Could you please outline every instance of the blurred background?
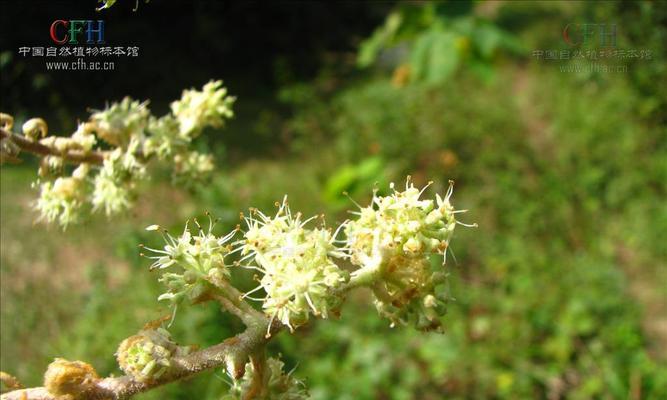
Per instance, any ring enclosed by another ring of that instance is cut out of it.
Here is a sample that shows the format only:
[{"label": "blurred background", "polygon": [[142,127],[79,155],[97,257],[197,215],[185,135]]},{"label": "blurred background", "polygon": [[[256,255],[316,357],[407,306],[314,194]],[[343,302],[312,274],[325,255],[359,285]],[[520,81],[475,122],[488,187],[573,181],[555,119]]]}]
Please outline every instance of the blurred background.
[{"label": "blurred background", "polygon": [[[454,206],[471,210],[464,219],[480,224],[478,229],[457,228],[452,246],[456,259],[448,262],[453,297],[445,322],[446,334],[423,334],[408,328],[392,328],[376,314],[368,292],[351,295],[339,321],[317,321],[291,335],[283,332],[270,345],[309,387],[314,399],[667,399],[667,58],[667,2],[629,1],[583,2],[293,2],[119,1],[111,9],[96,14],[94,2],[50,1],[0,3],[1,109],[21,122],[36,115],[47,119],[51,132],[69,134],[89,112],[126,95],[151,101],[151,111],[161,116],[184,88],[199,87],[210,79],[223,79],[236,100],[235,117],[223,131],[210,130],[198,144],[216,155],[218,170],[208,186],[185,190],[157,178],[148,183],[131,214],[110,221],[99,215],[66,231],[38,224],[30,205],[37,195],[29,186],[36,177],[35,159],[1,168],[1,328],[0,367],[30,385],[39,385],[46,366],[55,356],[90,361],[101,374],[119,374],[113,355],[118,343],[147,322],[171,312],[155,300],[162,290],[137,249],[139,243],[158,245],[159,240],[141,229],[153,222],[179,230],[186,219],[209,212],[220,217],[219,234],[236,226],[239,211],[251,206],[269,210],[287,192],[293,208],[308,214],[327,213],[329,222],[342,221],[354,205],[342,192],[363,204],[369,201],[374,182],[381,188],[410,174],[417,184],[436,181],[428,195],[445,190],[449,179],[456,180]],[[139,46],[140,57],[118,60],[114,71],[46,71],[43,60],[19,55],[20,46],[51,46],[48,30],[53,19],[105,19],[108,45]],[[180,309],[172,329],[180,343],[216,344],[243,327],[212,304]],[[140,399],[219,399],[229,380],[218,370],[141,395]],[[252,288],[251,277],[241,277],[238,285]]]}]

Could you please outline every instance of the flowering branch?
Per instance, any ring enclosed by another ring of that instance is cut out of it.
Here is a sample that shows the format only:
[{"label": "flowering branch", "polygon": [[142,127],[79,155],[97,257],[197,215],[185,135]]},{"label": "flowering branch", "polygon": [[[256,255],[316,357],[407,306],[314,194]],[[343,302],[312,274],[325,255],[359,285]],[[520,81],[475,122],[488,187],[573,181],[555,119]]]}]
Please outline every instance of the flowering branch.
[{"label": "flowering branch", "polygon": [[[69,136],[49,136],[47,123],[42,118],[33,118],[24,123],[20,134],[11,132],[15,120],[11,115],[0,113],[0,162],[17,161],[20,151],[26,151],[42,158],[38,172],[39,178],[35,185],[39,186],[40,196],[33,206],[47,222],[57,222],[64,228],[79,220],[83,209],[89,207],[94,211],[102,211],[108,216],[120,214],[128,209],[136,196],[137,183],[148,178],[147,169],[150,161],[171,169],[173,179],[186,184],[201,182],[214,170],[213,156],[191,150],[191,143],[208,127],[222,127],[227,119],[233,116],[231,107],[236,99],[229,96],[221,81],[211,81],[200,90],[185,90],[181,98],[171,104],[171,112],[161,117],[152,116],[147,103],[135,101],[128,97],[101,110],[94,111],[88,120],[79,124],[77,130]],[[67,169],[66,163],[79,165],[74,169]]]},{"label": "flowering branch", "polygon": [[[141,254],[154,261],[149,268],[163,271],[159,279],[168,289],[157,299],[169,301],[172,306],[217,300],[225,310],[240,318],[246,326],[246,331],[215,346],[199,351],[176,344],[167,330],[153,322],[121,343],[116,354],[120,368],[126,373],[125,377],[100,379],[91,365],[78,361],[56,360],[48,367],[43,388],[17,390],[4,395],[1,399],[51,399],[64,398],[76,400],[99,399],[125,399],[168,382],[188,377],[203,370],[223,366],[234,381],[226,400],[278,399],[302,400],[309,396],[302,383],[283,371],[283,362],[266,356],[266,342],[284,327],[294,331],[314,317],[337,316],[348,291],[365,286],[373,292],[378,313],[389,320],[392,325],[410,325],[425,331],[440,330],[448,295],[445,283],[447,276],[442,269],[455,225],[475,226],[456,221],[455,215],[466,210],[455,210],[449,202],[454,188],[452,183],[444,198],[437,195],[435,201],[420,199],[425,189],[417,190],[408,178],[404,192],[395,190],[388,196],[374,195],[371,204],[353,213],[357,218],[343,223],[334,231],[325,227],[322,216],[303,219],[301,213],[292,213],[285,197],[274,217],[252,208],[248,217],[242,216],[247,226],[241,239],[234,240],[241,227],[223,236],[213,234],[214,222],[211,218],[206,230],[194,219],[194,228],[187,222],[181,235],[173,236],[159,225],[151,225],[146,230],[160,232],[165,242],[164,248],[141,247],[151,255]],[[240,267],[260,272],[259,286],[243,294],[231,284],[231,272]],[[335,261],[348,259],[356,268],[349,273]],[[252,307],[245,299],[261,302],[261,312]],[[237,252],[239,259],[230,265],[225,259]],[[309,228],[309,222],[321,219],[321,227]],[[431,263],[434,253],[442,256],[442,263]],[[346,239],[337,239],[343,232]]]}]

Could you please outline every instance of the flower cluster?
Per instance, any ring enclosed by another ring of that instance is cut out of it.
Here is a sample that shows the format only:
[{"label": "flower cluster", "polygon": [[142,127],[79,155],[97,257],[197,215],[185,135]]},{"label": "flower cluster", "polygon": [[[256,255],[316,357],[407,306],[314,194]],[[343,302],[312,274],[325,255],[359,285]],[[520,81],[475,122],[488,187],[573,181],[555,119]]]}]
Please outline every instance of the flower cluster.
[{"label": "flower cluster", "polygon": [[[132,151],[123,152],[119,147],[105,159],[101,168],[93,181],[93,191],[91,200],[94,210],[98,210],[103,209],[108,216],[115,215],[129,208],[134,194],[134,187],[137,180],[143,178],[146,172],[145,167],[137,158]],[[133,141],[129,148],[134,148],[137,142]]]},{"label": "flower cluster", "polygon": [[266,293],[263,303],[263,308],[266,314],[271,316],[271,320],[276,318],[291,329],[307,322],[310,313],[326,318],[337,305],[336,297],[330,291],[347,280],[346,273],[335,264],[330,257],[345,257],[344,253],[335,247],[334,242],[335,233],[323,228],[308,229],[304,226],[315,217],[302,221],[300,212],[293,216],[285,199],[272,219],[256,209],[251,209],[251,215],[245,219],[248,227],[241,244],[243,260],[253,258],[263,275],[257,288],[247,294],[263,289]]},{"label": "flower cluster", "polygon": [[419,190],[408,179],[405,190],[401,192],[395,190],[392,183],[393,194],[386,196],[373,195],[372,204],[357,211],[358,219],[347,223],[345,229],[352,263],[359,267],[352,275],[352,279],[371,287],[376,297],[375,303],[379,312],[394,323],[410,324],[422,329],[434,329],[439,327],[439,316],[444,313],[447,298],[444,273],[432,270],[430,255],[436,253],[443,255],[444,262],[450,239],[456,225],[455,214],[464,210],[455,211],[449,202],[453,188],[451,184],[445,198],[436,195],[436,200],[420,200],[421,195],[426,188]]},{"label": "flower cluster", "polygon": [[[268,358],[264,367],[263,381],[264,395],[262,398],[274,400],[302,400],[310,398],[304,384],[292,376],[292,372],[286,374],[283,370],[285,364],[278,359],[272,358]],[[253,390],[252,382],[256,373],[253,363],[246,364],[246,373],[242,379],[234,382],[229,394],[223,397],[224,400],[238,400],[247,398],[246,394]]]},{"label": "flower cluster", "polygon": [[174,159],[175,163],[175,169],[174,167],[175,177],[182,183],[188,185],[194,182],[199,182],[204,181],[209,174],[213,171],[215,167],[212,156],[208,154],[204,154],[194,151],[176,155]]},{"label": "flower cluster", "polygon": [[78,221],[80,207],[83,200],[80,188],[82,184],[82,179],[78,179],[74,177],[58,177],[54,182],[49,181],[39,184],[40,195],[35,204],[35,208],[40,212],[42,218],[49,222],[58,221],[62,227],[66,227],[70,224]]},{"label": "flower cluster", "polygon": [[115,146],[126,147],[132,138],[142,135],[149,121],[150,113],[148,106],[148,102],[141,102],[133,100],[129,97],[125,97],[120,103],[113,103],[104,110],[94,112],[90,118],[90,122],[98,136],[109,144]]},{"label": "flower cluster", "polygon": [[164,329],[159,327],[154,329],[144,329],[137,334],[126,339],[120,344],[116,354],[118,363],[121,369],[127,374],[133,377],[136,381],[143,382],[149,382],[153,380],[158,379],[166,373],[171,366],[171,357],[188,355],[191,350],[191,347],[181,347],[172,341],[170,333]]},{"label": "flower cluster", "polygon": [[173,114],[179,122],[179,132],[182,137],[197,137],[201,132],[203,127],[210,126],[218,128],[223,126],[225,120],[233,116],[231,108],[236,98],[227,96],[227,90],[222,85],[222,81],[212,81],[203,86],[203,91],[189,90],[185,90],[182,95],[181,99],[172,103],[171,108]]},{"label": "flower cluster", "polygon": [[157,300],[169,300],[173,304],[177,304],[186,298],[195,302],[199,297],[205,294],[209,288],[208,280],[214,275],[218,278],[226,278],[229,274],[228,267],[224,261],[225,256],[231,252],[231,246],[227,244],[237,231],[233,231],[222,237],[215,236],[212,232],[214,225],[212,220],[205,232],[195,220],[198,233],[194,236],[190,230],[189,223],[186,224],[182,234],[176,238],[156,225],[149,226],[146,230],[155,231],[161,231],[166,242],[164,249],[154,249],[143,246],[142,247],[156,255],[148,257],[154,260],[151,269],[158,269],[177,268],[177,272],[164,272],[159,280],[167,286],[168,291],[160,296]]},{"label": "flower cluster", "polygon": [[[46,122],[39,118],[30,119],[22,127],[23,143],[32,142],[41,147],[39,154],[43,156],[39,171],[40,198],[35,206],[45,221],[58,222],[64,227],[76,221],[81,208],[88,205],[94,211],[102,211],[109,216],[121,213],[131,207],[138,181],[146,178],[146,171],[149,161],[155,159],[162,165],[172,170],[172,177],[183,182],[200,182],[206,179],[214,168],[212,156],[191,151],[191,142],[208,126],[219,128],[223,126],[226,119],[234,116],[231,107],[236,99],[229,96],[221,81],[210,81],[199,91],[193,89],[184,91],[181,99],[173,102],[171,106],[172,112],[159,118],[152,115],[148,107],[148,102],[139,102],[128,97],[101,110],[94,111],[88,120],[79,124],[75,132],[69,136],[47,136],[49,132]],[[2,161],[14,161],[21,147],[11,139],[19,134],[8,135],[3,134],[0,146]],[[83,159],[90,164],[85,177],[66,176],[73,171],[66,167],[66,162],[79,162]],[[5,131],[10,132],[13,125],[13,118],[6,114],[0,114],[0,124]],[[109,151],[95,146],[102,142]]]}]

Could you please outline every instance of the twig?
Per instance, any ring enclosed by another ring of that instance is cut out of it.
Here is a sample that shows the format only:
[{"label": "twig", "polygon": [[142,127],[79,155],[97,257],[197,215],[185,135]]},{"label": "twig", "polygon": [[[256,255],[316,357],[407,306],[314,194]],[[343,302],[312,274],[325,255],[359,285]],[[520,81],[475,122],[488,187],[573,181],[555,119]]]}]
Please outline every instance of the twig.
[{"label": "twig", "polygon": [[223,306],[243,320],[246,325],[249,323],[253,323],[258,320],[266,321],[265,315],[259,311],[255,309],[242,298],[243,294],[226,280],[215,276],[210,276],[206,279],[217,288],[219,289],[222,294],[213,296],[224,305]]},{"label": "twig", "polygon": [[[266,344],[266,325],[256,324],[250,326],[243,332],[218,344],[182,357],[177,357],[170,360],[172,366],[167,374],[153,381],[141,383],[129,376],[111,377],[102,379],[96,382],[93,387],[77,400],[123,400],[128,399],[137,394],[171,382],[187,378],[206,370],[222,366],[231,358],[242,360],[240,370],[234,372],[235,378],[243,377],[245,361],[252,354],[254,354]],[[57,397],[51,394],[43,387],[30,388],[12,391],[0,396],[0,400],[57,400]],[[280,328],[280,324],[275,324],[270,330],[277,332]]]},{"label": "twig", "polygon": [[34,142],[21,135],[15,134],[0,127],[0,137],[3,139],[8,139],[22,150],[31,153],[43,156],[47,156],[51,155],[60,157],[69,162],[78,164],[83,163],[98,164],[102,164],[105,158],[105,152],[99,151],[84,152],[79,150],[72,150],[65,152],[60,152],[55,149],[44,145],[38,142]]}]

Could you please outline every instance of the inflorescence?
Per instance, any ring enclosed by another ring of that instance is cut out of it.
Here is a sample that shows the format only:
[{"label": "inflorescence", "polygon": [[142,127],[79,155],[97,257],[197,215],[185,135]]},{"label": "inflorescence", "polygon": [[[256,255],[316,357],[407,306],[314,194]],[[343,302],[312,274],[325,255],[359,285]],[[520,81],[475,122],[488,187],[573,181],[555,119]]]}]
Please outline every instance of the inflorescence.
[{"label": "inflorescence", "polygon": [[431,254],[441,254],[444,265],[450,240],[456,225],[463,223],[456,221],[455,214],[467,211],[454,209],[449,202],[454,189],[452,182],[444,198],[436,194],[436,201],[420,199],[427,186],[418,191],[408,178],[404,192],[395,191],[392,183],[393,195],[379,196],[375,193],[370,205],[355,213],[359,219],[348,222],[345,228],[352,263],[360,268],[352,272],[352,279],[357,279],[358,283],[368,285],[373,291],[378,312],[389,319],[392,323],[409,324],[425,331],[440,328],[439,317],[443,315],[448,297],[445,272],[440,268],[432,268]]},{"label": "inflorescence", "polygon": [[[261,302],[262,309],[270,321],[268,331],[275,320],[292,330],[308,322],[311,315],[324,318],[337,313],[346,291],[354,287],[367,287],[372,290],[378,312],[394,324],[411,325],[422,330],[440,329],[440,317],[445,313],[448,294],[444,264],[453,232],[457,224],[469,226],[456,220],[455,215],[466,210],[455,210],[450,202],[454,187],[451,183],[445,196],[436,195],[435,200],[421,198],[428,185],[419,191],[408,178],[404,191],[397,191],[392,184],[393,193],[387,196],[374,195],[371,204],[352,213],[358,218],[343,223],[335,230],[323,227],[309,227],[320,215],[303,220],[301,213],[292,213],[286,198],[275,206],[279,208],[273,217],[253,208],[247,217],[242,215],[246,228],[241,239],[232,241],[239,227],[228,235],[219,237],[212,234],[213,222],[205,232],[197,223],[198,233],[193,236],[188,223],[180,236],[174,237],[155,225],[147,229],[162,231],[167,245],[162,249],[147,249],[154,252],[152,268],[165,269],[176,265],[180,271],[164,273],[160,279],[169,290],[159,298],[178,303],[185,297],[194,300],[212,290],[221,290],[210,285],[211,278],[229,280],[231,266],[238,266],[260,272],[259,285],[241,297]],[[348,260],[354,266],[351,271],[338,265],[341,260]],[[224,258],[236,253],[239,258],[231,263]],[[336,239],[343,232],[345,239]],[[440,255],[441,263],[434,256]]]},{"label": "inflorescence", "polygon": [[[22,147],[42,155],[39,171],[40,178],[34,185],[39,191],[39,199],[33,204],[41,219],[51,223],[56,222],[64,228],[79,221],[83,208],[103,212],[108,216],[120,214],[130,208],[137,193],[137,184],[147,178],[146,168],[151,160],[156,160],[158,165],[171,169],[173,178],[183,182],[201,182],[215,169],[211,155],[191,150],[191,143],[208,127],[221,128],[233,114],[234,97],[229,96],[221,81],[211,81],[200,90],[185,90],[181,98],[171,104],[171,112],[161,117],[152,116],[147,102],[139,102],[128,97],[101,110],[94,111],[88,120],[79,124],[75,132],[69,136],[49,136],[47,123],[40,118],[30,119],[22,125],[22,136],[12,133],[13,117],[0,113],[0,122],[3,132],[0,148],[1,161],[15,161]],[[68,168],[67,163],[77,163],[77,168]]]}]

